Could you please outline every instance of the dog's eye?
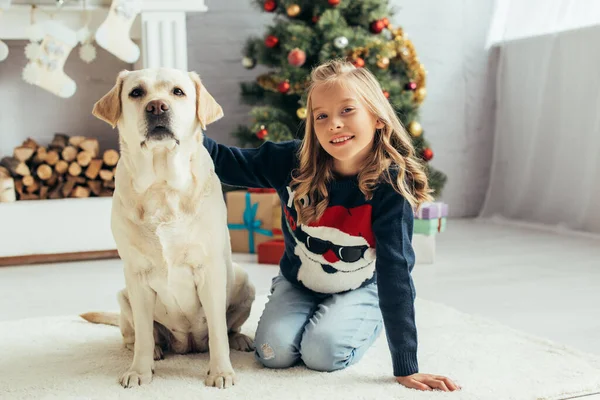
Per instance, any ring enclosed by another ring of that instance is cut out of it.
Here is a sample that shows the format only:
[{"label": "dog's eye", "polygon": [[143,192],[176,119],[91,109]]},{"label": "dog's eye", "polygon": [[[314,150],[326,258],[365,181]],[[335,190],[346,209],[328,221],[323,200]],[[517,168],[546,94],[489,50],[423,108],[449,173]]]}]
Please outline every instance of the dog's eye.
[{"label": "dog's eye", "polygon": [[180,88],[176,88],[173,90],[173,94],[177,96],[184,96],[185,94]]},{"label": "dog's eye", "polygon": [[143,96],[144,94],[143,90],[138,88],[135,89],[134,89],[130,92],[129,96],[133,98],[138,98]]}]

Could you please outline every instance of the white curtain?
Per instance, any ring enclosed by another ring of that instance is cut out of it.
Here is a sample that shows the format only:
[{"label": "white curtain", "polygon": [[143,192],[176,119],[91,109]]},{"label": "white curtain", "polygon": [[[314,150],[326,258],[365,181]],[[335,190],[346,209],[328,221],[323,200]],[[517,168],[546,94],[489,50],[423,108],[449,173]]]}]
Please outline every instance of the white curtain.
[{"label": "white curtain", "polygon": [[[600,22],[573,26],[574,14],[581,17],[580,22],[600,19],[600,0],[558,0],[526,1],[518,0],[505,2],[506,30],[496,43],[500,52],[497,80],[497,97],[494,148],[490,184],[481,217],[500,217],[543,224],[573,230],[600,233],[600,44]],[[539,3],[535,14],[530,12],[531,19],[525,18],[522,12],[525,4]],[[550,29],[550,15],[558,28],[568,26],[570,30]],[[493,26],[490,37],[494,37],[501,29]],[[581,4],[587,5],[589,14],[582,13]],[[529,36],[532,29],[537,29],[541,35]],[[532,21],[532,26],[525,26],[527,21]]]}]

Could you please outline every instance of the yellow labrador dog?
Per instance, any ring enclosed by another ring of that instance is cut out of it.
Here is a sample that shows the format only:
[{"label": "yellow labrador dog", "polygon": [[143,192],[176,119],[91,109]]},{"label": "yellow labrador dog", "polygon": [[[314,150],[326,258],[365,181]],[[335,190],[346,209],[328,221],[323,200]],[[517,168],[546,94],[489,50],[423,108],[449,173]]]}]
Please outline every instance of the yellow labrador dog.
[{"label": "yellow labrador dog", "polygon": [[154,360],[163,358],[163,349],[178,353],[211,351],[206,385],[225,388],[235,384],[235,375],[230,360],[229,348],[251,352],[253,345],[252,340],[238,331],[249,315],[255,292],[245,272],[232,262],[225,207],[219,179],[214,172],[214,164],[202,143],[203,133],[207,125],[224,116],[221,108],[203,86],[197,74],[168,69],[149,69],[119,73],[115,87],[94,105],[93,114],[119,130],[121,157],[116,170],[116,186],[113,199],[111,227],[124,268],[126,288],[118,294],[121,316],[104,313],[88,313],[81,316],[90,322],[119,325],[126,347],[133,350],[133,361],[129,369],[120,379],[122,386],[129,387],[150,383],[154,370]]}]

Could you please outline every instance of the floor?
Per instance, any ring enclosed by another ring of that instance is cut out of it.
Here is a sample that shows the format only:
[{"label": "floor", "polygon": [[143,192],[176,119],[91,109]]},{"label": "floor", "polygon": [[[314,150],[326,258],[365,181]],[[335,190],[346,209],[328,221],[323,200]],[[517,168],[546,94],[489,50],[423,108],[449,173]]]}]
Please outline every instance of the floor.
[{"label": "floor", "polygon": [[[572,235],[566,236],[547,231],[475,220],[451,220],[445,233],[438,237],[437,261],[432,265],[416,265],[413,274],[418,296],[448,305],[467,313],[487,317],[517,329],[569,345],[587,352],[600,354],[600,238]],[[119,260],[0,268],[0,321],[42,316],[74,314],[92,310],[117,310],[116,292],[123,287],[122,265]],[[253,264],[254,255],[234,255],[247,269],[259,293],[265,293],[269,288],[271,277],[277,273],[277,267]]]}]

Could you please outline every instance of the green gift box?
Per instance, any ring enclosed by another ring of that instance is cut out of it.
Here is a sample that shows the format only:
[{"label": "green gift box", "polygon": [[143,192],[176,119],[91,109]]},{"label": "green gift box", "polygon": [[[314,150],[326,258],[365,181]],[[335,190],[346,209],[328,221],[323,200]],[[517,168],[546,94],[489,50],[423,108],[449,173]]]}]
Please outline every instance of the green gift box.
[{"label": "green gift box", "polygon": [[444,232],[446,228],[446,218],[439,218],[435,219],[415,219],[414,222],[413,233],[427,235],[434,235],[440,232]]}]

